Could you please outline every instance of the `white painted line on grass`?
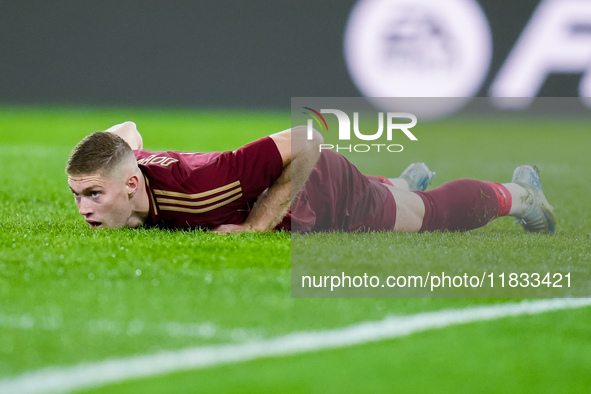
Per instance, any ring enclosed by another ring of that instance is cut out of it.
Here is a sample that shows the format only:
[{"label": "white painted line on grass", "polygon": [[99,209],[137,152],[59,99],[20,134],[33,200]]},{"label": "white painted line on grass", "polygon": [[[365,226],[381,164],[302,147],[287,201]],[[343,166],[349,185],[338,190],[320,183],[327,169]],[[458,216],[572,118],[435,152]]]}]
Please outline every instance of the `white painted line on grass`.
[{"label": "white painted line on grass", "polygon": [[164,374],[184,370],[192,370],[230,363],[242,362],[266,357],[283,356],[336,348],[400,337],[423,331],[456,325],[522,315],[532,315],[552,311],[580,308],[591,306],[591,298],[584,299],[556,299],[516,302],[421,313],[412,315],[388,317],[380,321],[360,323],[341,328],[319,331],[308,331],[298,332],[270,339],[247,343],[197,347],[180,350],[159,352],[154,354],[136,356],[85,363],[73,366],[51,367],[25,373],[18,376],[0,380],[0,393],[15,393],[22,394],[64,392],[100,386],[132,379]]}]

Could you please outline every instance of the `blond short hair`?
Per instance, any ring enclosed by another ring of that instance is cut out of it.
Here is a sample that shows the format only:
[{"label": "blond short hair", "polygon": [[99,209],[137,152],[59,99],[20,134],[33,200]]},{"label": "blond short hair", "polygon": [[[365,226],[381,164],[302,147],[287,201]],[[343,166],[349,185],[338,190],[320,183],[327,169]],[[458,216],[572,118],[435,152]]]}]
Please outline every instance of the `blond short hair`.
[{"label": "blond short hair", "polygon": [[131,160],[136,161],[133,151],[126,141],[114,133],[100,131],[92,133],[86,137],[74,148],[70,157],[66,165],[66,173],[69,175],[79,175],[92,174],[109,175],[123,164]]}]

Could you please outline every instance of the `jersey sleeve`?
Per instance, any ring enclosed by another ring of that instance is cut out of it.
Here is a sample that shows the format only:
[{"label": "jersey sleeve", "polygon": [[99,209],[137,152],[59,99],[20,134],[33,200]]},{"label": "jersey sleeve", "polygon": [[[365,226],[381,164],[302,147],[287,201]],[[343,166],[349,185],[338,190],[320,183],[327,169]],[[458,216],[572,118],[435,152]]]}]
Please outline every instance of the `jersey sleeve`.
[{"label": "jersey sleeve", "polygon": [[235,151],[227,152],[226,159],[240,181],[245,199],[250,200],[256,198],[266,189],[271,186],[282,173],[284,168],[281,155],[274,141],[269,137],[265,137],[244,146]]}]

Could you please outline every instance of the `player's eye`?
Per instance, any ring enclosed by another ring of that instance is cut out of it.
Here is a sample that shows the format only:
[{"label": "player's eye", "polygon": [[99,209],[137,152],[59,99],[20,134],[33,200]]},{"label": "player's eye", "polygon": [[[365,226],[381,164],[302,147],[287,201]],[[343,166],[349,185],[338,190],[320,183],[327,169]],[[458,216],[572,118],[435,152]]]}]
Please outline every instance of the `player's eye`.
[{"label": "player's eye", "polygon": [[91,197],[95,198],[99,196],[100,194],[100,192],[96,191],[92,191],[91,193]]}]

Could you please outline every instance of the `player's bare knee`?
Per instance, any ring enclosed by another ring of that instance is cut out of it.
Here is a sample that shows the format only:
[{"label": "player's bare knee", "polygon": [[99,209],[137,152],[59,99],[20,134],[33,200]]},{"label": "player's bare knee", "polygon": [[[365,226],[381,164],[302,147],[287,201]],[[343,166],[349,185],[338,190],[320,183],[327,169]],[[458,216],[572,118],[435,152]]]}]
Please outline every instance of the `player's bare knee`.
[{"label": "player's bare knee", "polygon": [[394,230],[396,231],[409,232],[417,232],[421,229],[423,220],[425,213],[425,208],[422,199],[415,193],[388,186],[394,197],[396,203],[397,215]]}]

